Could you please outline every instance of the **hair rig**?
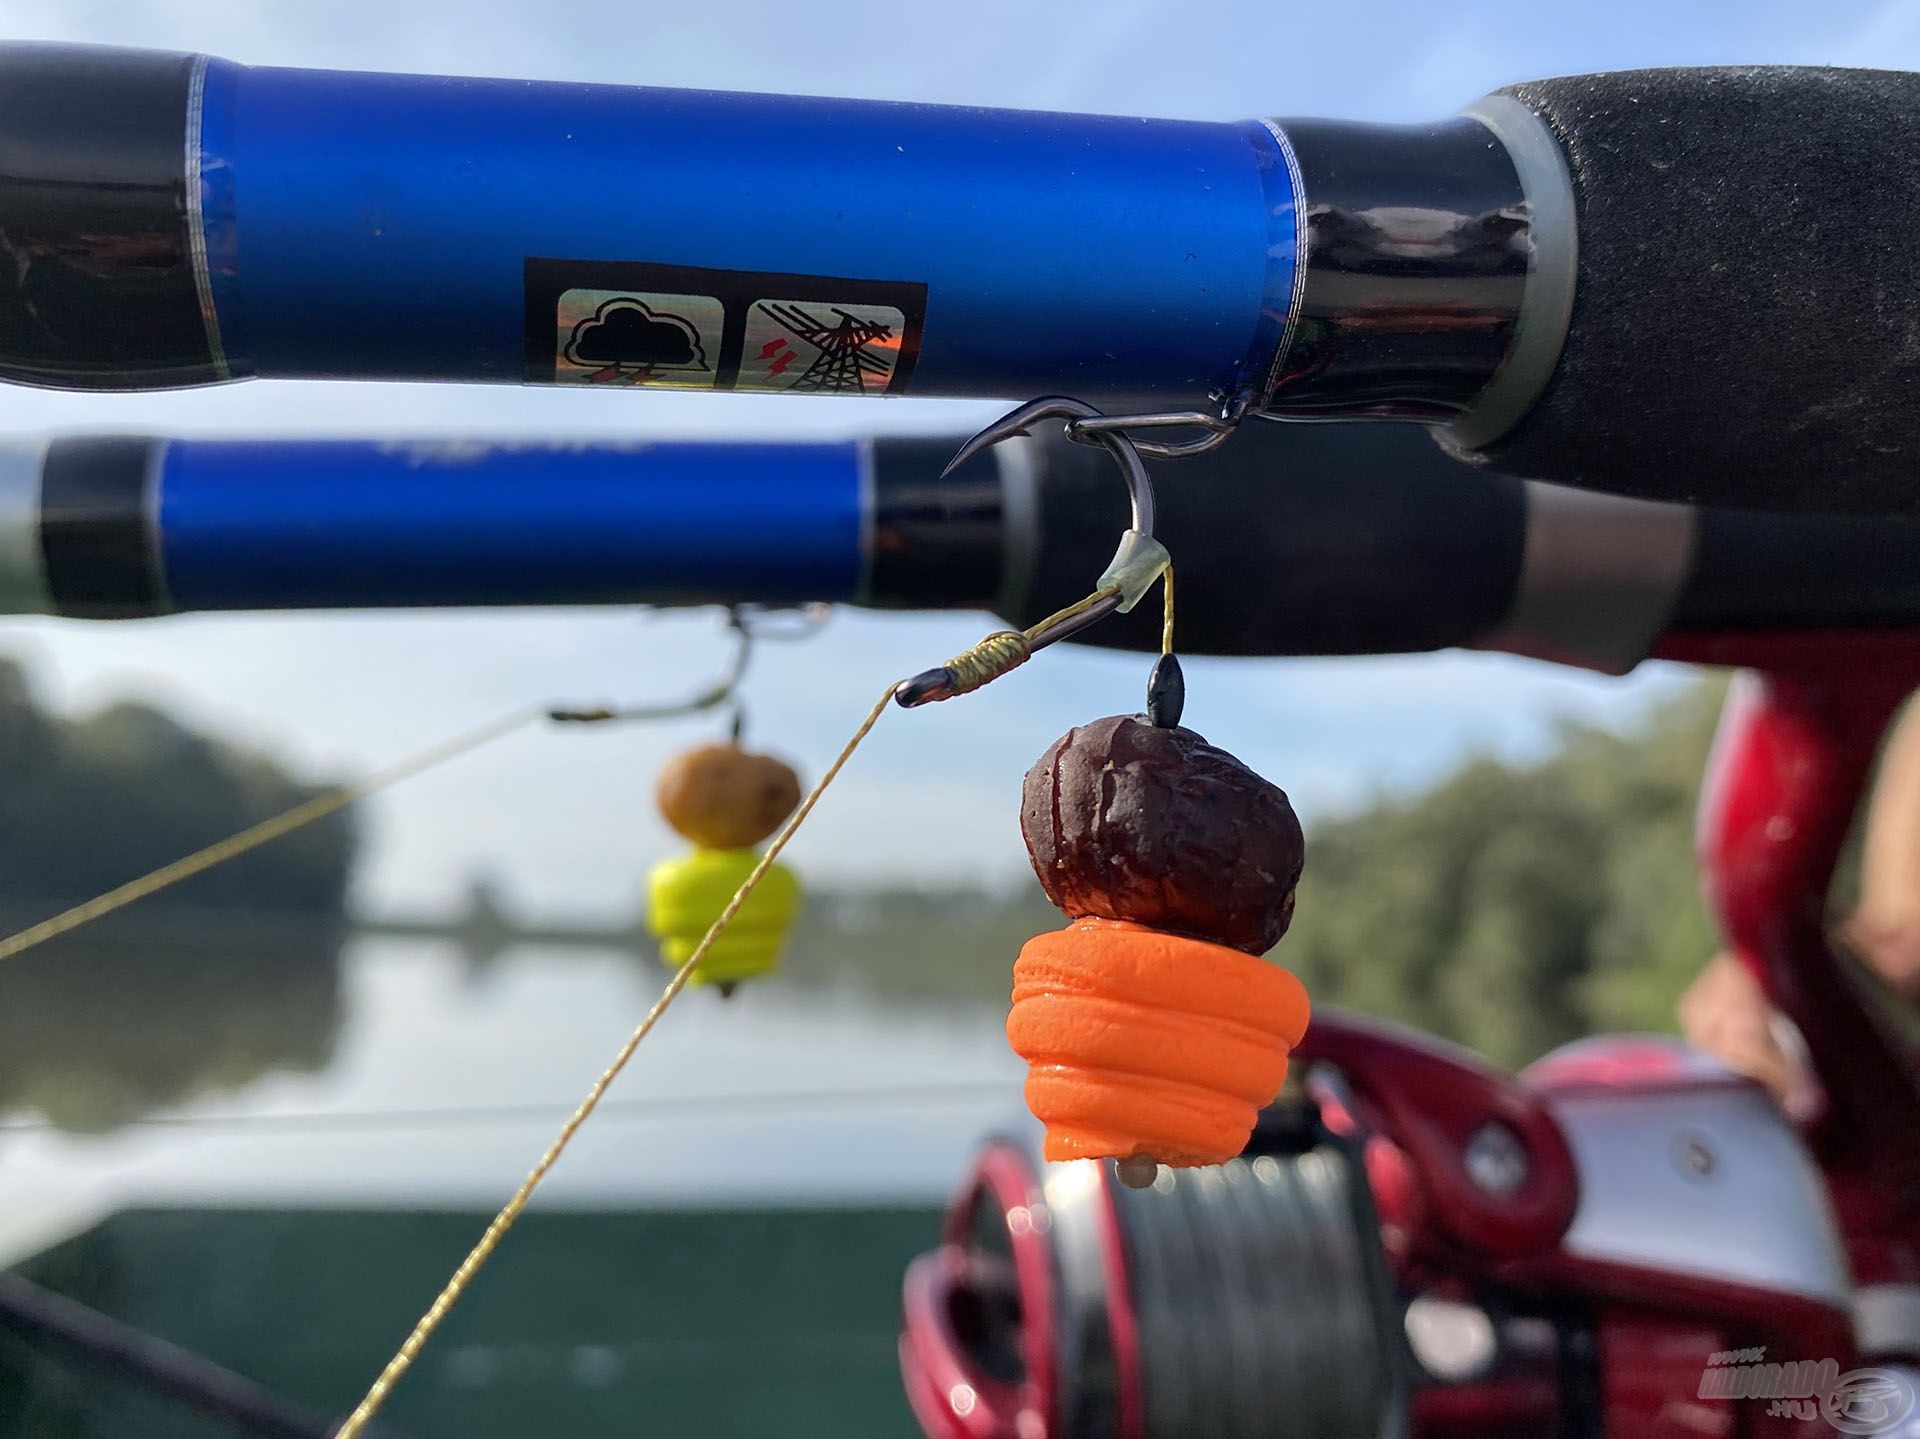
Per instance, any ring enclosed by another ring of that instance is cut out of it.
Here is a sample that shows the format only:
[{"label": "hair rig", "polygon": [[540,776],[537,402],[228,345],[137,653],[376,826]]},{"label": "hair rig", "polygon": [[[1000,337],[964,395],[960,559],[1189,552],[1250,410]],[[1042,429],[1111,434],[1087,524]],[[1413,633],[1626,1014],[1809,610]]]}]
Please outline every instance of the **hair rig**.
[{"label": "hair rig", "polygon": [[[1217,445],[1240,416],[1187,414],[1108,418],[1080,401],[1047,397],[1015,410],[962,447],[949,469],[1042,419],[1067,419],[1074,438],[1106,447],[1122,468],[1132,503],[1132,523],[1092,596],[1025,631],[1001,631],[950,662],[901,683],[894,698],[909,707],[969,692],[1024,663],[1034,651],[1078,633],[1108,614],[1129,611],[1160,578],[1165,600],[1162,652],[1149,678],[1145,714],[1106,717],[1072,729],[1048,748],[1024,779],[1021,824],[1032,865],[1046,894],[1073,922],[1024,945],[1014,970],[1008,1040],[1028,1062],[1027,1104],[1045,1126],[1048,1159],[1112,1158],[1123,1183],[1152,1184],[1162,1163],[1185,1166],[1220,1163],[1244,1149],[1261,1109],[1275,1098],[1309,1019],[1308,995],[1296,977],[1261,958],[1288,929],[1304,860],[1304,835],[1285,793],[1181,723],[1187,694],[1174,647],[1173,576],[1167,551],[1154,537],[1154,489],[1140,450],[1177,457]],[[1126,430],[1142,425],[1197,426],[1207,434],[1182,445],[1138,446]]]}]

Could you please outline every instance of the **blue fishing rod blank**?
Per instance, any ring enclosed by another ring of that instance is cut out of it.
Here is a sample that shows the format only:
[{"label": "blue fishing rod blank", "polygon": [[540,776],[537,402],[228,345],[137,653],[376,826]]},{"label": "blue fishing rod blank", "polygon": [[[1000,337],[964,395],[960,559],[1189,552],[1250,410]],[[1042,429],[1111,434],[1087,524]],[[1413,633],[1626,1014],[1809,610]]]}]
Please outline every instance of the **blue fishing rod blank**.
[{"label": "blue fishing rod blank", "polygon": [[989,457],[934,485],[954,441],[909,439],[823,443],[549,443],[162,440],[125,437],[78,437],[0,450],[0,608],[105,619],[185,611],[532,605],[844,602],[925,607],[990,604],[1002,570],[1000,457]]},{"label": "blue fishing rod blank", "polygon": [[[89,254],[34,255],[23,285],[91,306],[14,337],[13,374],[56,384],[199,383],[259,375],[880,394],[1004,395],[1059,387],[1152,401],[1264,380],[1291,305],[1296,220],[1283,142],[1267,128],[591,85],[254,68],[202,57],[52,47],[10,47],[0,54],[0,134],[11,132],[16,190],[85,251],[76,208],[89,206],[121,233]],[[150,347],[106,334],[111,311],[138,298],[148,309]],[[83,201],[28,193],[47,177],[81,185]]]}]

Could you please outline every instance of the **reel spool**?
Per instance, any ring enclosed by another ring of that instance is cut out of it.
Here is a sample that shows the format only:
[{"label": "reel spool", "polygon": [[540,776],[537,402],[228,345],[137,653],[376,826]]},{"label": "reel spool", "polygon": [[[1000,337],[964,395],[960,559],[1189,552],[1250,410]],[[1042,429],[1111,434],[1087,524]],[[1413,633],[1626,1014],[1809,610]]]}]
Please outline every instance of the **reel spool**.
[{"label": "reel spool", "polygon": [[941,1249],[914,1262],[907,1273],[901,1361],[908,1397],[924,1431],[937,1439],[1176,1439],[1203,1434],[1258,1439],[1385,1439],[1404,1434],[1411,1378],[1401,1319],[1365,1177],[1350,1147],[1319,1132],[1297,1147],[1251,1153],[1208,1169],[1163,1170],[1148,1190],[1119,1186],[1109,1166],[1090,1161],[1038,1163],[1027,1145],[1003,1138],[988,1145],[949,1211]]}]

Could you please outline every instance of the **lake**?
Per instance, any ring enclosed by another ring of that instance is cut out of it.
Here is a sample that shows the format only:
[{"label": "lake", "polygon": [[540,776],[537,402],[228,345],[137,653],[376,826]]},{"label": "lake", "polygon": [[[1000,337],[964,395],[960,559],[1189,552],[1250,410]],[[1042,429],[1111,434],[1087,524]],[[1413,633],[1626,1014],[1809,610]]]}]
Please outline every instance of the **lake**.
[{"label": "lake", "polygon": [[[665,971],[630,952],[574,946],[520,947],[481,957],[450,941],[360,935],[321,955],[100,946],[27,956],[1,982],[0,1067],[0,1237],[37,1280],[213,1357],[324,1413],[345,1409],[660,990]],[[911,1434],[892,1361],[900,1267],[937,1238],[937,1212],[983,1133],[1020,1124],[1020,1065],[1001,1037],[1002,1006],[978,997],[903,996],[898,985],[807,981],[802,978],[683,993],[553,1175],[539,1201],[394,1402],[393,1419],[410,1434],[675,1433]],[[0,1433],[198,1436],[232,1432],[6,1339],[0,1346]]]}]

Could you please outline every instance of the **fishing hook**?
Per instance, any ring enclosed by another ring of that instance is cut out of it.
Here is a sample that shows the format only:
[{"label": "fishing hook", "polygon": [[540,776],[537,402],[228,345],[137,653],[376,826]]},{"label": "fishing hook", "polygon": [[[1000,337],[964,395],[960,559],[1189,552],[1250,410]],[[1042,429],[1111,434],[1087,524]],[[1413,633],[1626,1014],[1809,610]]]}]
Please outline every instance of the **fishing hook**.
[{"label": "fishing hook", "polygon": [[[1166,566],[1166,553],[1152,535],[1157,515],[1152,480],[1139,446],[1119,425],[1088,429],[1084,442],[1101,444],[1114,457],[1128,488],[1131,524],[1095,595],[1023,632],[1006,632],[989,638],[987,651],[977,646],[965,656],[902,681],[895,691],[896,702],[907,709],[964,693],[1020,664],[1036,651],[1075,635],[1113,613],[1129,610]],[[1053,395],[1023,404],[980,431],[964,444],[942,472],[942,478],[996,444],[1029,433],[1032,424],[1059,418],[1073,424],[1109,418],[1085,401]]]},{"label": "fishing hook", "polygon": [[744,730],[745,710],[738,694],[747,671],[756,637],[797,638],[811,633],[824,622],[823,607],[807,607],[805,626],[785,632],[766,631],[755,619],[760,612],[745,606],[728,606],[726,626],[736,639],[729,663],[718,678],[685,700],[659,705],[619,707],[559,708],[549,711],[549,720],[566,723],[594,723],[656,720],[701,713],[726,706],[731,709],[730,732],[736,742]]}]

